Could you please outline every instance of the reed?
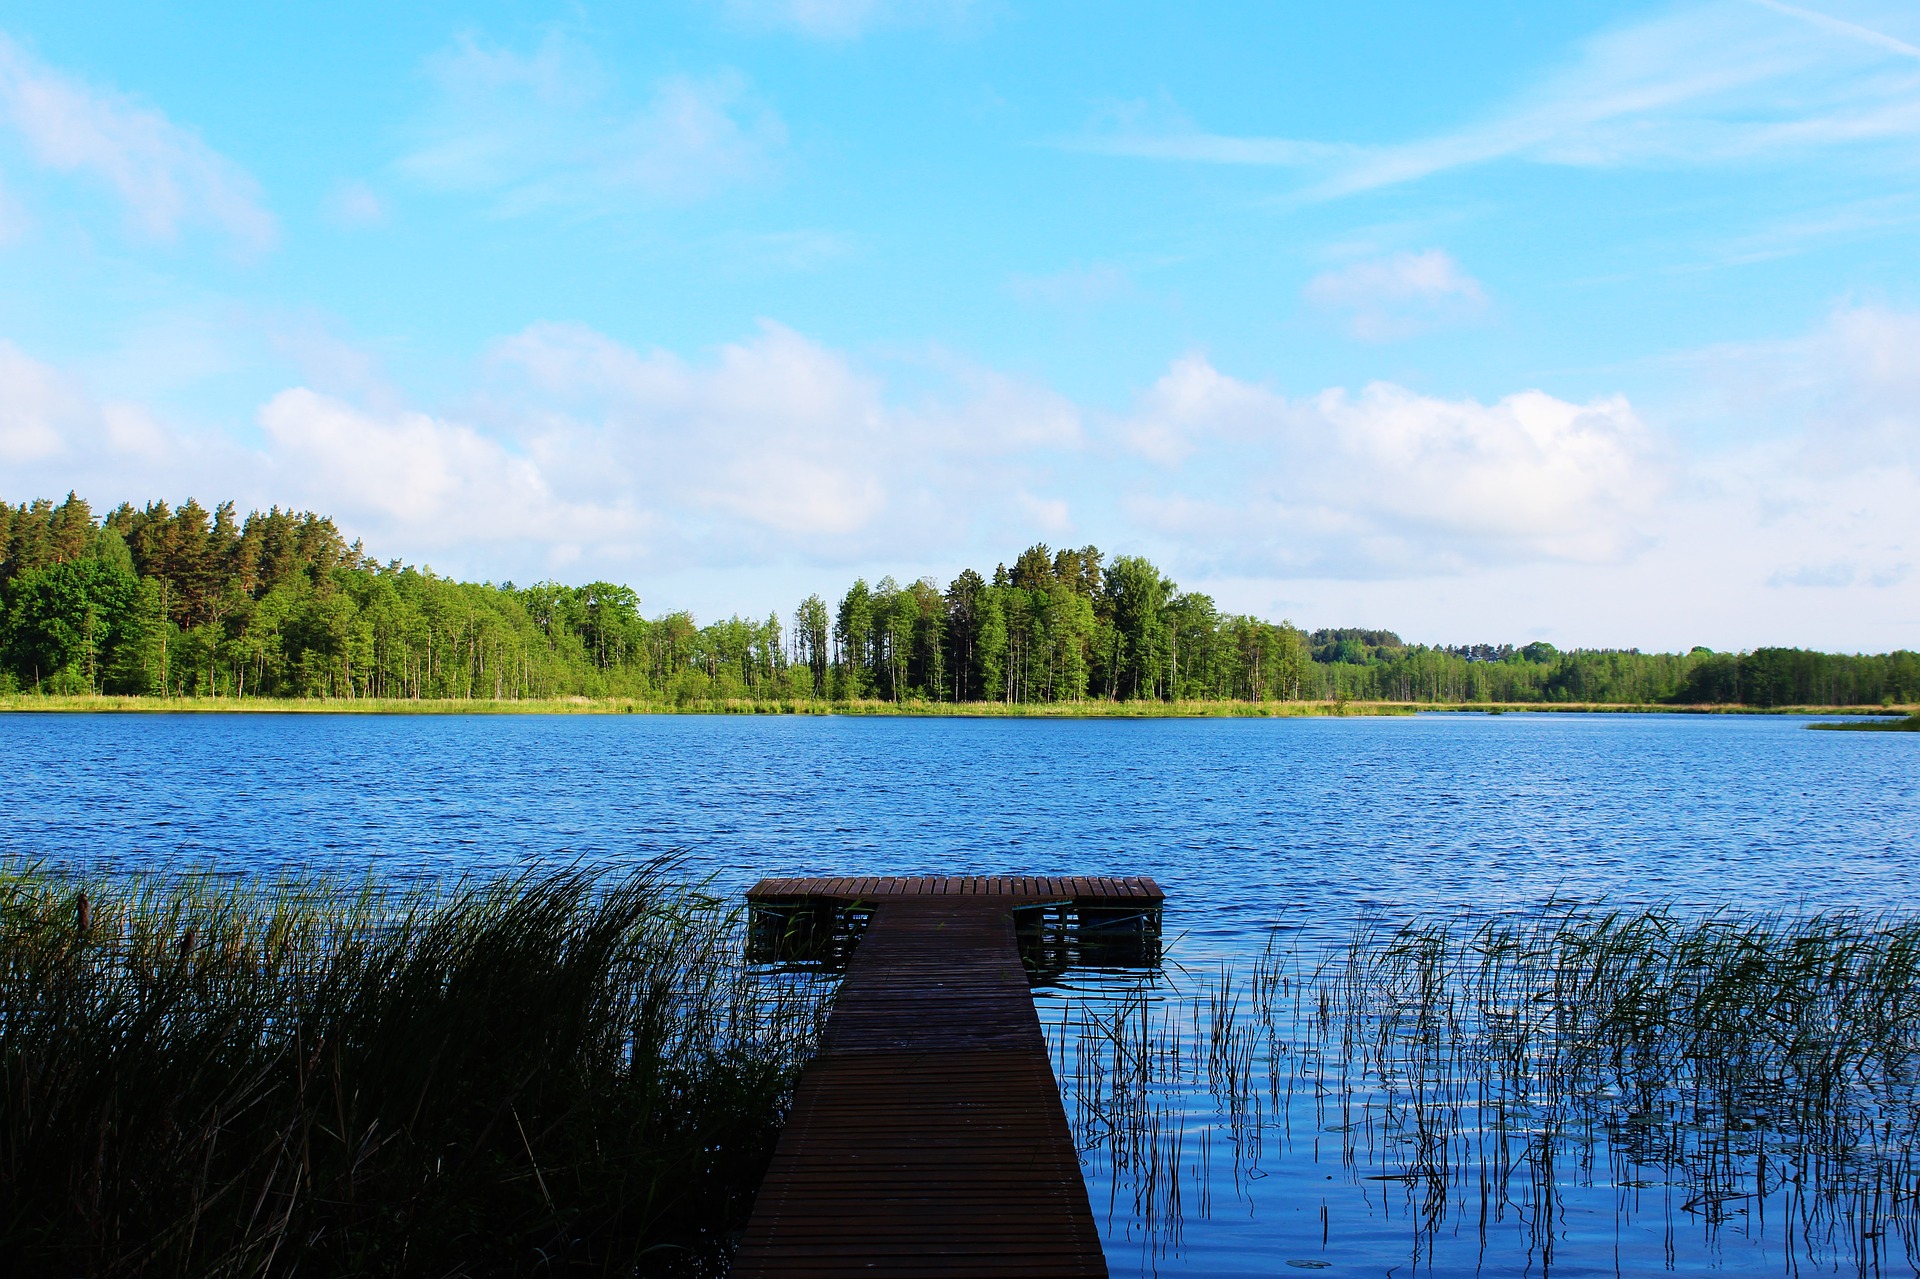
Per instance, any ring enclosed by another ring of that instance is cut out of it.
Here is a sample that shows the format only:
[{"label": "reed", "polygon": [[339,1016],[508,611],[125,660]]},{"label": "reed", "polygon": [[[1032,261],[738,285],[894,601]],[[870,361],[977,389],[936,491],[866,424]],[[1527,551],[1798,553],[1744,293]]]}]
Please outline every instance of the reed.
[{"label": "reed", "polygon": [[80,876],[15,865],[0,870],[0,1249],[20,1276],[705,1273],[723,1270],[825,1010],[817,987],[769,980],[744,966],[738,916],[657,865],[612,878],[571,870],[438,887]]},{"label": "reed", "polygon": [[1812,729],[1856,731],[1920,732],[1920,711],[1901,719],[1873,719],[1857,722],[1822,722],[1809,725]]},{"label": "reed", "polygon": [[1867,717],[1859,724],[1820,723],[1811,728],[1911,728],[1920,721],[1888,721],[1881,717],[1909,709],[1903,706],[1832,704],[1753,706],[1736,703],[1677,704],[1664,702],[1401,702],[1341,698],[1307,701],[1207,699],[1121,701],[1095,697],[1062,702],[932,701],[917,696],[898,702],[871,698],[852,700],[787,696],[696,697],[673,699],[654,696],[448,698],[159,696],[123,694],[61,694],[0,691],[0,713],[253,713],[395,715],[573,715],[577,714],[816,715],[941,718],[1144,719],[1155,718],[1309,718],[1333,716],[1398,716],[1435,713],[1654,714],[1772,715],[1831,714]]},{"label": "reed", "polygon": [[547,698],[289,698],[8,693],[0,692],[0,713],[248,713],[402,715],[574,715],[578,714],[817,715],[942,718],[1288,718],[1336,715],[1405,715],[1433,707],[1381,702],[1186,700],[1171,702],[1148,699],[1118,701],[1096,698],[1057,702],[937,702],[918,697],[898,702],[875,699],[840,700],[806,697],[707,697],[682,699],[572,696]]},{"label": "reed", "polygon": [[[1473,1208],[1531,1223],[1535,1245],[1549,1254],[1561,1180],[1579,1170],[1615,1185],[1682,1186],[1682,1209],[1714,1232],[1769,1198],[1791,1204],[1808,1260],[1861,1259],[1884,1250],[1890,1233],[1914,1257],[1920,1096],[1920,921],[1846,914],[1803,917],[1723,911],[1687,916],[1665,908],[1617,910],[1558,903],[1530,915],[1366,926],[1335,960],[1301,973],[1272,951],[1255,985],[1280,992],[1303,980],[1316,994],[1307,1018],[1265,1016],[1275,1065],[1344,1119],[1343,1152],[1356,1160],[1355,1131],[1365,1132],[1369,1158],[1391,1164],[1430,1227]],[[1346,1062],[1336,1083],[1323,1065],[1330,1055]]]},{"label": "reed", "polygon": [[1180,1246],[1186,1216],[1204,1215],[1211,1192],[1251,1202],[1257,1181],[1306,1190],[1330,1162],[1380,1213],[1396,1195],[1419,1258],[1465,1237],[1551,1263],[1562,1245],[1566,1197],[1580,1187],[1612,1187],[1617,1214],[1665,1213],[1667,1233],[1691,1220],[1716,1249],[1737,1234],[1779,1241],[1791,1263],[1875,1270],[1920,1259],[1920,918],[1633,909],[1554,902],[1522,913],[1365,922],[1340,946],[1306,946],[1296,930],[1277,930],[1252,972],[1214,971],[1097,995],[1062,1009],[1056,1031],[1060,1066],[1079,1143],[1109,1184],[1110,1211],[1153,1252]]}]

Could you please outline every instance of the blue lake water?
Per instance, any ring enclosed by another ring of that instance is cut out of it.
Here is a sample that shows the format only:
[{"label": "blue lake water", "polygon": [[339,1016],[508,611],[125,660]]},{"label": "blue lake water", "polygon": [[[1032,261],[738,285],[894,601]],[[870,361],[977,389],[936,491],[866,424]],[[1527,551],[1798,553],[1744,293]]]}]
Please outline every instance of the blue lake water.
[{"label": "blue lake water", "polygon": [[[1046,720],[589,716],[368,717],[320,715],[108,716],[0,714],[0,853],[100,867],[202,866],[235,871],[445,876],[548,863],[624,864],[674,851],[730,893],[767,874],[939,873],[1152,874],[1168,892],[1169,974],[1157,986],[1162,1012],[1187,1017],[1202,973],[1253,962],[1277,919],[1335,941],[1359,914],[1521,907],[1554,896],[1790,910],[1912,911],[1920,852],[1920,735],[1811,732],[1793,718],[1528,714],[1277,720]],[[1192,1171],[1178,1236],[1141,1222],[1097,1159],[1089,1159],[1090,1188],[1108,1226],[1115,1273],[1272,1274],[1294,1260],[1342,1274],[1742,1272],[1800,1261],[1823,1270],[1843,1252],[1796,1257],[1765,1233],[1711,1230],[1604,1184],[1569,1197],[1551,1265],[1510,1240],[1409,1244],[1409,1227],[1382,1183],[1345,1164],[1315,1165],[1298,1142],[1265,1148],[1254,1172],[1194,1153],[1219,1130],[1197,1093],[1167,1108],[1191,1129],[1178,1157]],[[1106,983],[1042,992],[1043,1021],[1080,1015],[1071,1002],[1121,998]],[[1912,1271],[1895,1247],[1888,1273]]]}]

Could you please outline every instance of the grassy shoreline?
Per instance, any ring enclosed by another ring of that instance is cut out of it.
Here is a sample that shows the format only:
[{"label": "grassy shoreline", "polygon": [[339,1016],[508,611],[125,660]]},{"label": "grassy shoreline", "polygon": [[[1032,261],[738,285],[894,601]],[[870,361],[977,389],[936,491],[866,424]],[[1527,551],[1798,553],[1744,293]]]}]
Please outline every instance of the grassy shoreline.
[{"label": "grassy shoreline", "polygon": [[1902,719],[1880,719],[1850,723],[1821,723],[1810,726],[1815,728],[1854,731],[1910,732],[1920,732],[1920,711]]},{"label": "grassy shoreline", "polygon": [[[1079,702],[1039,704],[836,701],[785,698],[715,699],[679,704],[632,697],[512,699],[161,698],[148,696],[0,694],[0,713],[238,713],[434,715],[439,714],[763,714],[1001,718],[1275,718],[1400,715],[1419,713],[1623,713],[1889,715],[1920,713],[1920,707],[1808,705],[1757,707],[1734,704],[1678,705],[1659,703],[1450,703],[1359,701],[1246,702],[1242,701],[1117,702],[1093,699]],[[1860,724],[1847,727],[1893,728],[1895,724]]]}]

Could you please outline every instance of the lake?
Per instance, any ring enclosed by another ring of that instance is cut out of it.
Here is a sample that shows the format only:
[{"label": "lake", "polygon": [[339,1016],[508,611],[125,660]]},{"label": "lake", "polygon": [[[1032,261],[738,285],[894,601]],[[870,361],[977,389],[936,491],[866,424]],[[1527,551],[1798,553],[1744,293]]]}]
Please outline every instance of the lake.
[{"label": "lake", "polygon": [[[649,716],[47,715],[0,715],[6,798],[0,852],[70,864],[431,878],[571,861],[615,866],[672,852],[730,894],[764,874],[1152,874],[1167,891],[1168,970],[1150,981],[1091,973],[1038,993],[1066,1078],[1086,1040],[1071,1027],[1142,998],[1190,1052],[1205,1052],[1200,1016],[1225,964],[1245,977],[1281,922],[1296,947],[1333,945],[1363,916],[1525,908],[1556,897],[1711,908],[1912,912],[1920,843],[1920,735],[1809,732],[1793,717],[1521,714],[1257,720],[1079,720]],[[1089,1182],[1116,1273],[1271,1274],[1286,1264],[1347,1274],[1733,1272],[1785,1266],[1912,1273],[1910,1237],[1794,1242],[1766,1197],[1709,1212],[1637,1169],[1629,1187],[1609,1154],[1553,1177],[1549,1204],[1513,1204],[1514,1228],[1414,1219],[1391,1169],[1328,1136],[1322,1113],[1274,1114],[1249,1138],[1194,1074],[1153,1085],[1178,1200],[1141,1204],[1140,1188],[1098,1151],[1088,1153]]]}]

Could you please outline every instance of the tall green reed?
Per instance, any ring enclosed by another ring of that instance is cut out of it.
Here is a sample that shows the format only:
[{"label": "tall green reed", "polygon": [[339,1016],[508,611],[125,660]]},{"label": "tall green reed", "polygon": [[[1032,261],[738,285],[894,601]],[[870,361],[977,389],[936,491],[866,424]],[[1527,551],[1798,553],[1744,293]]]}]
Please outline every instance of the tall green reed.
[{"label": "tall green reed", "polygon": [[1793,1260],[1866,1267],[1920,1258],[1920,919],[1608,907],[1553,901],[1528,912],[1363,922],[1344,945],[1309,948],[1279,929],[1250,974],[1221,969],[1063,1007],[1055,1038],[1072,1121],[1086,1156],[1102,1164],[1114,1210],[1154,1253],[1180,1247],[1185,1216],[1204,1216],[1212,1186],[1239,1197],[1292,1160],[1334,1158],[1354,1183],[1400,1192],[1419,1256],[1464,1225],[1485,1246],[1502,1229],[1518,1231],[1529,1254],[1553,1265],[1569,1186],[1614,1186],[1622,1216],[1657,1210],[1706,1233],[1775,1231]]},{"label": "tall green reed", "polygon": [[75,876],[14,865],[0,874],[0,1243],[20,1274],[149,1275],[691,1273],[718,1271],[744,1218],[825,1009],[816,987],[770,983],[743,964],[739,916],[655,865],[614,877],[567,870],[433,888]]}]

